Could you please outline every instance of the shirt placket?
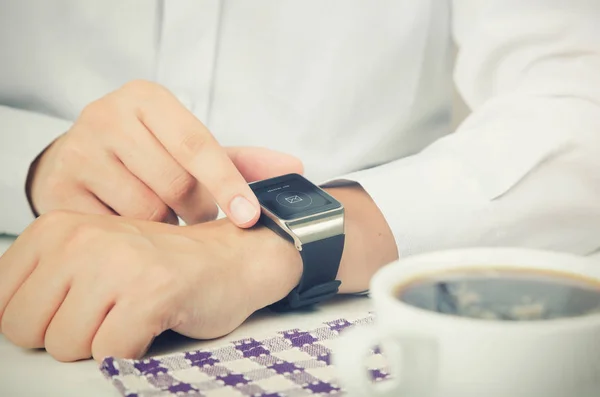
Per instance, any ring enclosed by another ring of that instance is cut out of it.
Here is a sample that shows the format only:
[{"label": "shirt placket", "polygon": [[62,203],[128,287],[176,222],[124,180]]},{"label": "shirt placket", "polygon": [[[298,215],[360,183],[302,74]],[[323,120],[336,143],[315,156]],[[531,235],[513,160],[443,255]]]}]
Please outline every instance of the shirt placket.
[{"label": "shirt placket", "polygon": [[163,85],[173,92],[185,106],[201,120],[207,122],[209,117],[212,86],[217,47],[221,0],[163,0],[161,35],[158,41],[159,45],[156,79],[158,83]]}]

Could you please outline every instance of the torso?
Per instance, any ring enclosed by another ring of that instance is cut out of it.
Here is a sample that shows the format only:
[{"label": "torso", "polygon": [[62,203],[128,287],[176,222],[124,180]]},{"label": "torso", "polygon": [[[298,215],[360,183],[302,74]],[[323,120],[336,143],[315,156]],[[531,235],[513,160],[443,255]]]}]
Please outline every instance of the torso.
[{"label": "torso", "polygon": [[126,0],[101,2],[23,0],[3,5],[0,28],[0,46],[6,55],[0,77],[0,103],[74,120],[85,105],[130,80],[139,78],[157,81],[173,91],[211,130],[222,144],[264,146],[295,154],[304,161],[308,177],[318,180],[391,161],[414,153],[449,131],[451,80],[450,14],[447,2],[427,0],[413,1],[383,0],[374,3],[357,0],[340,0],[335,2],[278,0],[258,2],[241,2],[180,0],[167,2]]}]

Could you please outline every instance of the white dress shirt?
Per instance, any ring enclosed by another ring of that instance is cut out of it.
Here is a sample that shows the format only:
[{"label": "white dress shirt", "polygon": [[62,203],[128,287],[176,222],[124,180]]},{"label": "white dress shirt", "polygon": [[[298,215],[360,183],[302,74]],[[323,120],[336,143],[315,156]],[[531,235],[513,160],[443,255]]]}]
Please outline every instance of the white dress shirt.
[{"label": "white dress shirt", "polygon": [[[316,182],[352,180],[360,183],[376,202],[393,231],[401,256],[432,250],[470,246],[525,246],[587,254],[600,248],[600,0],[303,0],[137,0],[84,1],[76,0],[21,0],[4,2],[0,8],[0,233],[19,233],[33,218],[23,189],[30,162],[58,135],[67,130],[84,106],[132,79],[149,79],[168,87],[212,132],[222,145],[247,145],[268,147],[298,156],[305,164],[306,176]],[[455,132],[451,127],[452,80],[474,113]],[[459,47],[457,62],[453,62],[452,39]]]}]

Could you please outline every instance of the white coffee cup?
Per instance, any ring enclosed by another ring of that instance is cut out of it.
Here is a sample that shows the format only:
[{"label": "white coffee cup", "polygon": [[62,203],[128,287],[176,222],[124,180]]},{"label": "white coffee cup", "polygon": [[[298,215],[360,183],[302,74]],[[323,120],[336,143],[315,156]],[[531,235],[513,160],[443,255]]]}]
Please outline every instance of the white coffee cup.
[{"label": "white coffee cup", "polygon": [[[452,270],[492,267],[510,270],[536,269],[565,272],[600,282],[600,264],[592,260],[572,255],[531,250],[502,248],[480,248],[440,252],[414,256],[384,267],[372,278],[370,290],[376,314],[374,326],[351,329],[338,339],[332,358],[339,380],[349,396],[446,397],[600,397],[600,313],[576,317],[531,321],[484,320],[450,315],[422,309],[404,303],[397,298],[398,288],[416,278]],[[365,362],[369,349],[380,343],[393,375],[391,379],[375,383],[370,380]]]}]

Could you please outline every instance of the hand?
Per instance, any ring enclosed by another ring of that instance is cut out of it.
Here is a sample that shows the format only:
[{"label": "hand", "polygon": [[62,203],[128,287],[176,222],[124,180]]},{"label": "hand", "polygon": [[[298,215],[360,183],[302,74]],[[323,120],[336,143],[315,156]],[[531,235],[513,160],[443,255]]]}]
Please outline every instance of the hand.
[{"label": "hand", "polygon": [[71,361],[93,357],[99,361],[107,356],[133,358],[142,356],[155,336],[168,328],[192,338],[212,338],[225,335],[237,327],[254,311],[282,298],[298,283],[302,269],[301,260],[294,246],[265,228],[259,227],[242,231],[226,219],[188,227],[182,227],[117,217],[55,212],[42,216],[29,227],[0,259],[0,329],[7,339],[20,346],[28,348],[44,348],[59,361]]},{"label": "hand", "polygon": [[46,149],[31,168],[29,191],[33,208],[39,215],[57,209],[63,209],[92,214],[117,214],[135,218],[176,224],[178,214],[188,225],[214,219],[217,214],[216,202],[232,222],[241,227],[250,227],[258,220],[260,209],[257,200],[247,182],[294,172],[302,173],[302,162],[291,156],[261,148],[222,148],[205,126],[180,104],[176,98],[164,88],[151,82],[133,81],[86,107],[72,128]]}]

